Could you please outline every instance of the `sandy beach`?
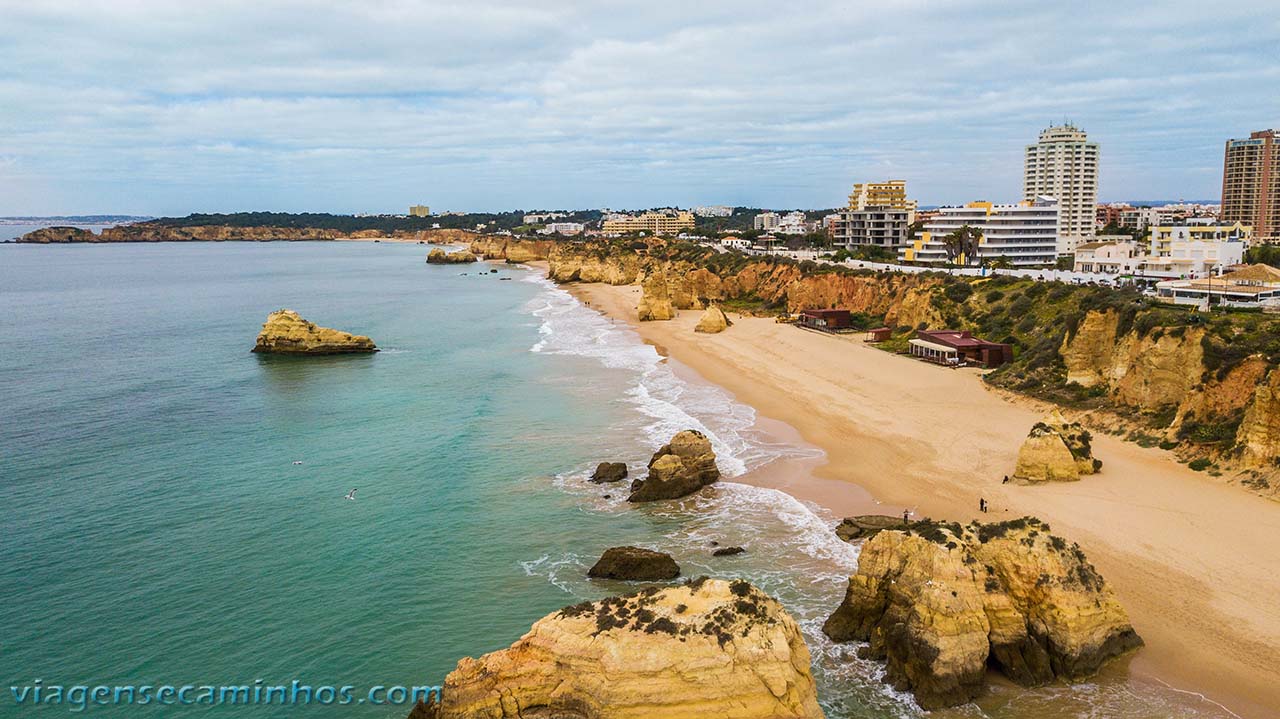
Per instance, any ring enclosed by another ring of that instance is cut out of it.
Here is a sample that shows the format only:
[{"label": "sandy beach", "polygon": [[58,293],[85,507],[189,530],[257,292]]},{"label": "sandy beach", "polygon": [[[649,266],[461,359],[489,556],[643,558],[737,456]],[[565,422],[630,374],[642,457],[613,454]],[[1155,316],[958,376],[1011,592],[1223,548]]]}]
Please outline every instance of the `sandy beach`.
[{"label": "sandy beach", "polygon": [[[1128,665],[1133,674],[1203,695],[1242,717],[1275,717],[1280,702],[1280,506],[1179,465],[1167,451],[1145,449],[1112,436],[1096,436],[1093,451],[1105,463],[1101,473],[1079,482],[1033,487],[1002,484],[1030,427],[1050,408],[1027,400],[1010,401],[986,387],[977,371],[940,368],[864,345],[861,335],[830,336],[759,318],[731,316],[735,324],[723,334],[703,335],[692,332],[700,312],[684,311],[673,322],[635,322],[638,286],[572,285],[566,287],[594,309],[634,326],[645,340],[757,410],[763,422],[776,422],[827,453],[826,464],[748,478],[844,514],[869,511],[968,521],[1034,515],[1051,524],[1055,533],[1078,542],[1114,588],[1147,645]],[[990,502],[990,514],[978,513],[979,497]]]}]

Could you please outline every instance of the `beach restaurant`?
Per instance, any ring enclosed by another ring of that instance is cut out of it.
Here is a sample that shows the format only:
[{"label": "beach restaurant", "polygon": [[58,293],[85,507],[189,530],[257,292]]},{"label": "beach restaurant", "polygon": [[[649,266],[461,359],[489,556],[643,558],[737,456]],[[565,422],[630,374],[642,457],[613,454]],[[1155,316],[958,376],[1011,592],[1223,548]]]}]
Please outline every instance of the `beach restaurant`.
[{"label": "beach restaurant", "polygon": [[942,365],[957,366],[965,364],[976,364],[986,368],[997,367],[1013,359],[1011,345],[990,342],[974,337],[968,331],[942,330],[918,330],[915,337],[909,341],[911,355]]},{"label": "beach restaurant", "polygon": [[798,322],[805,327],[826,331],[835,331],[848,330],[852,328],[852,316],[849,309],[810,309],[801,311]]}]

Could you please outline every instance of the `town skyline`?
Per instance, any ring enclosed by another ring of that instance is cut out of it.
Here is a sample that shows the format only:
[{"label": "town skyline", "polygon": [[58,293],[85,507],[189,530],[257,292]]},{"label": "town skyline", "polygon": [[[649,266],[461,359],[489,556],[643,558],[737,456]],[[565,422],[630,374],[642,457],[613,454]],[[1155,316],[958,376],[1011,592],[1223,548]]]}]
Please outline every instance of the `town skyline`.
[{"label": "town skyline", "polygon": [[[586,8],[568,5],[531,9],[516,3],[367,6],[352,3],[304,14],[293,4],[214,3],[195,10],[153,2],[33,4],[0,0],[0,37],[13,60],[0,103],[0,215],[109,214],[163,215],[249,210],[393,213],[418,202],[453,210],[730,205],[767,208],[838,207],[852,182],[905,178],[922,205],[1015,201],[1021,195],[1022,151],[1044,128],[1070,121],[1101,146],[1098,200],[1210,199],[1220,195],[1223,142],[1280,124],[1280,98],[1271,92],[1280,70],[1261,62],[1280,35],[1261,2],[1165,3],[1160,9],[1093,6],[1004,8],[990,2],[897,3],[869,8],[823,5],[782,18],[762,5]],[[236,53],[225,52],[221,37],[237,37]]]}]

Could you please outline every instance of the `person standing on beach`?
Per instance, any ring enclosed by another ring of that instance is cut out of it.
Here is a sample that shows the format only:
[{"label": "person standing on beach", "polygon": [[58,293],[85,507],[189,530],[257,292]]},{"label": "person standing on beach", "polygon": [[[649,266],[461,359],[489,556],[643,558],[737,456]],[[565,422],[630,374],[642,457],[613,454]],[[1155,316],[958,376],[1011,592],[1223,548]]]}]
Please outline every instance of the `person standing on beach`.
[{"label": "person standing on beach", "polygon": [[903,514],[903,520],[904,524],[910,523],[909,522],[909,513],[910,513],[908,509],[904,509]]}]

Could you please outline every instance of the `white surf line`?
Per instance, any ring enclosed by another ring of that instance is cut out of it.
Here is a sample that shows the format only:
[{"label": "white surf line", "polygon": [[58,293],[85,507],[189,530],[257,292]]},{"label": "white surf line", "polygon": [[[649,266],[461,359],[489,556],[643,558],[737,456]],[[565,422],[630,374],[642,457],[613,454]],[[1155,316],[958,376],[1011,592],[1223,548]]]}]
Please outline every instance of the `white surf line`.
[{"label": "white surf line", "polygon": [[1237,719],[1243,719],[1242,716],[1234,712],[1222,704],[1214,700],[1210,699],[1201,693],[1193,691],[1180,689],[1157,677],[1151,676],[1150,678],[1162,684],[1167,688],[1176,692],[1197,697],[1203,701],[1216,706]]}]

